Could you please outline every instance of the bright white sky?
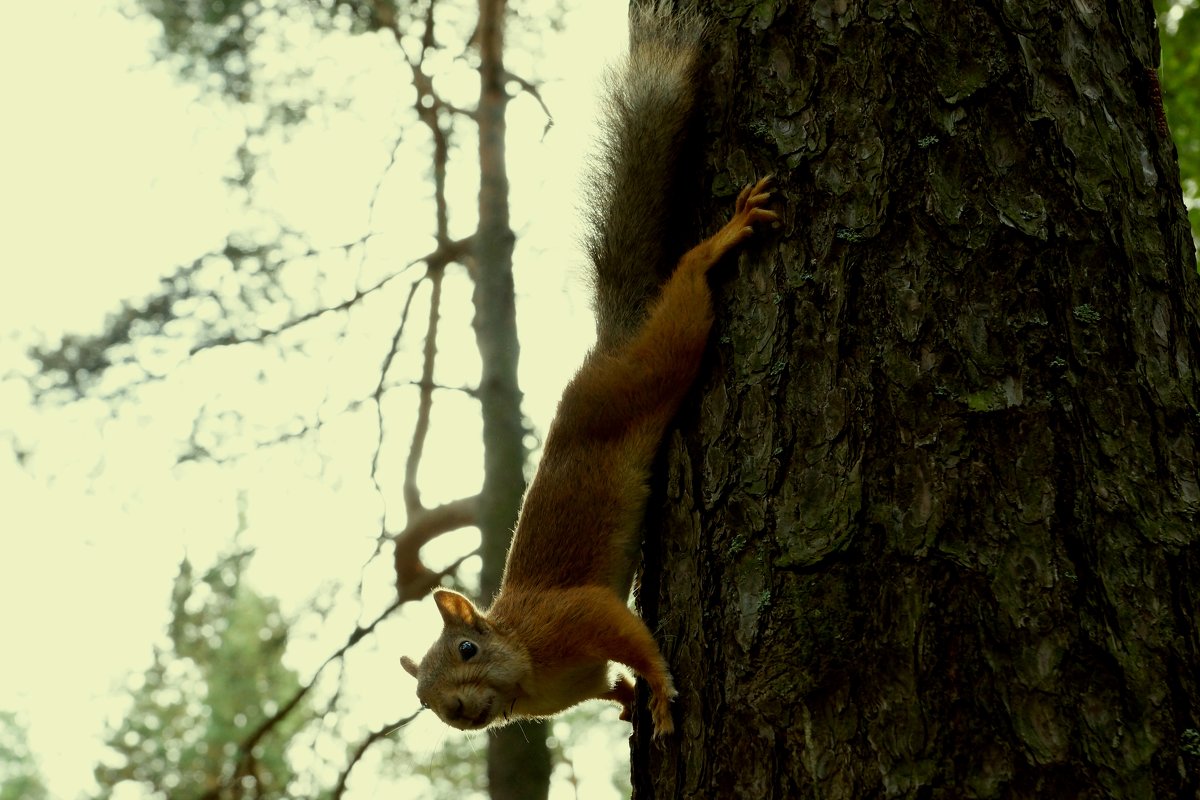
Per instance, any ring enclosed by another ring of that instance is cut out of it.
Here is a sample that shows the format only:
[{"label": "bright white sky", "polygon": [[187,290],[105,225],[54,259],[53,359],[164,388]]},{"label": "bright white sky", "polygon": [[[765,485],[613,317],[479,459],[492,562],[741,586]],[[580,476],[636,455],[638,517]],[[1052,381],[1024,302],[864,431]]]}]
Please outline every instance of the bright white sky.
[{"label": "bright white sky", "polygon": [[[28,725],[32,746],[55,797],[72,800],[88,790],[107,721],[121,710],[122,681],[148,666],[152,644],[162,636],[170,583],[185,552],[201,567],[230,544],[240,490],[246,493],[250,523],[242,542],[257,547],[251,581],[295,610],[331,579],[355,584],[373,547],[380,504],[364,476],[374,438],[373,411],[325,428],[316,448],[272,448],[229,465],[175,464],[197,412],[208,403],[256,418],[278,415],[280,402],[333,408],[379,363],[377,351],[354,356],[354,328],[366,338],[393,323],[403,286],[354,319],[343,348],[271,370],[266,390],[247,377],[262,365],[261,353],[197,359],[112,418],[98,401],[38,409],[11,370],[28,370],[23,354],[33,333],[94,332],[121,301],[154,291],[158,277],[220,245],[226,232],[246,223],[222,181],[242,132],[241,121],[177,80],[149,57],[155,27],[117,15],[113,0],[79,0],[73,3],[17,3],[6,9],[0,32],[0,96],[5,120],[0,137],[0,213],[4,244],[0,262],[0,573],[0,709],[17,710]],[[542,74],[562,76],[543,90],[557,123],[543,138],[544,117],[528,98],[512,104],[509,139],[526,412],[543,431],[562,386],[589,343],[591,331],[572,242],[581,154],[587,149],[597,71],[624,46],[624,1],[577,2],[564,35],[546,39]],[[427,250],[428,217],[412,197],[427,195],[425,162],[399,166],[370,215],[366,206],[387,154],[392,86],[369,70],[339,77],[356,93],[353,112],[305,129],[266,158],[270,171],[261,201],[320,245],[349,241],[369,230],[389,230],[380,245],[394,260]],[[397,664],[400,653],[421,654],[436,628],[432,608],[412,608],[359,655],[363,725],[374,726],[407,712],[416,701]],[[443,417],[430,448],[422,483],[431,504],[478,489],[478,427],[473,404],[445,402],[464,418]],[[626,735],[612,710],[596,706],[597,731],[574,731],[572,752],[583,798],[611,797],[612,742]],[[324,627],[297,637],[288,662],[306,676],[342,639],[361,609],[346,602]],[[444,313],[445,352],[470,348],[469,307]],[[366,617],[388,600],[390,580],[385,564],[367,571]],[[452,386],[471,383],[474,361],[440,366],[439,380]],[[426,714],[412,733],[434,747],[451,735]],[[325,61],[338,65],[364,59],[360,41],[354,54],[326,47]],[[460,191],[459,227],[470,226],[474,197]],[[404,457],[406,431],[390,441],[392,465]],[[466,296],[465,280],[448,280],[447,293]],[[448,550],[470,546],[468,532],[445,544]],[[20,465],[9,443],[31,454]],[[364,780],[358,796],[372,796]],[[555,795],[574,796],[565,784]]]}]

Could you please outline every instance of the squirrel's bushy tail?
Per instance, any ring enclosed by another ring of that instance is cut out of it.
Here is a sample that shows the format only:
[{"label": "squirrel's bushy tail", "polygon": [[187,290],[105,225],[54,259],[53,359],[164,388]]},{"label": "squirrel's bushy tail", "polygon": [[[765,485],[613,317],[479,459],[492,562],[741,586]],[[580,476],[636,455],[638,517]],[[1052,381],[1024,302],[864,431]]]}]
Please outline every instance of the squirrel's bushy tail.
[{"label": "squirrel's bushy tail", "polygon": [[659,0],[632,8],[630,18],[630,53],[609,73],[603,105],[598,158],[590,183],[587,248],[591,263],[599,351],[607,350],[623,342],[639,326],[648,302],[657,295],[659,285],[673,269],[673,210],[680,208],[678,189],[679,163],[694,106],[704,24],[702,18],[693,12],[677,12]]}]

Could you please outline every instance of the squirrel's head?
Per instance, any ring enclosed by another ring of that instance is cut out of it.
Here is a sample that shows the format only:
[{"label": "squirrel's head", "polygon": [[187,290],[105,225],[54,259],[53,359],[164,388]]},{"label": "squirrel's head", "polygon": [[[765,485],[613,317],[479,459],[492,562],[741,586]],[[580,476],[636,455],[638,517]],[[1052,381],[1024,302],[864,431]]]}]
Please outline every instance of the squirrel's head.
[{"label": "squirrel's head", "polygon": [[417,694],[423,706],[430,708],[447,724],[463,730],[477,730],[506,720],[516,700],[523,694],[519,683],[531,673],[529,658],[522,649],[513,646],[469,599],[454,591],[438,589],[433,596],[444,623],[444,630],[418,665],[409,657],[401,657],[402,667],[418,680]]}]

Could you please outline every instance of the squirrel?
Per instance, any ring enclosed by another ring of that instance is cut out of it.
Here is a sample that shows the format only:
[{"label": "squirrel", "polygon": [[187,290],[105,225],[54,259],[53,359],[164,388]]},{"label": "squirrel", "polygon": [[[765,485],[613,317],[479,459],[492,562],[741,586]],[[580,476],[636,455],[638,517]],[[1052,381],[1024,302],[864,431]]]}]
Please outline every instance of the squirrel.
[{"label": "squirrel", "polygon": [[418,680],[417,697],[451,727],[473,731],[520,718],[549,716],[590,698],[614,701],[623,707],[621,719],[632,720],[635,692],[628,676],[609,677],[609,662],[620,663],[645,679],[652,692],[651,712],[656,737],[674,731],[669,702],[676,693],[664,658],[648,626],[627,605],[639,556],[651,466],[667,428],[697,374],[713,320],[712,297],[706,274],[730,251],[753,234],[753,224],[777,221],[776,213],[767,209],[771,177],[742,189],[731,219],[714,235],[685,253],[673,268],[666,239],[677,196],[672,193],[680,150],[694,108],[703,20],[656,2],[632,9],[629,57],[610,76],[587,249],[592,264],[598,341],[566,388],[546,438],[541,462],[523,501],[498,595],[485,613],[459,592],[438,588],[433,597],[444,623],[443,632],[419,664],[404,656],[401,666]]}]

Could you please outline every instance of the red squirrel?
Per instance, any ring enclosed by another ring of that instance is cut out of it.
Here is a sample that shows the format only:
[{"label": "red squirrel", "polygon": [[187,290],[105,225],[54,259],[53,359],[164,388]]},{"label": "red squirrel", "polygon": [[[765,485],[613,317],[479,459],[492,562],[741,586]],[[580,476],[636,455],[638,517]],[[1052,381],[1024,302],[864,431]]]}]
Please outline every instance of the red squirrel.
[{"label": "red squirrel", "polygon": [[717,233],[685,253],[672,270],[664,252],[667,224],[678,196],[671,193],[677,156],[693,106],[703,24],[698,15],[674,13],[658,2],[632,10],[630,54],[610,80],[607,110],[588,250],[593,265],[598,342],[565,390],[546,439],[541,462],[524,499],[499,592],[486,613],[458,592],[442,589],[433,592],[445,629],[419,664],[404,656],[402,666],[418,680],[417,697],[447,724],[465,730],[481,729],[520,718],[549,716],[590,698],[615,701],[623,707],[622,719],[632,719],[635,690],[627,676],[609,677],[609,661],[624,665],[645,679],[653,695],[651,709],[656,737],[674,731],[669,702],[676,693],[663,656],[647,625],[627,605],[639,554],[650,469],[666,429],[695,378],[714,316],[707,273],[730,251],[753,234],[754,224],[774,222],[778,216],[768,208],[770,177],[740,191],[732,218]]}]

